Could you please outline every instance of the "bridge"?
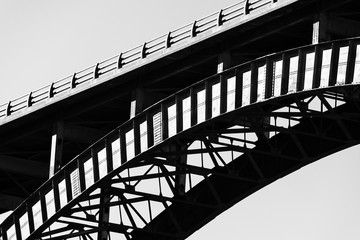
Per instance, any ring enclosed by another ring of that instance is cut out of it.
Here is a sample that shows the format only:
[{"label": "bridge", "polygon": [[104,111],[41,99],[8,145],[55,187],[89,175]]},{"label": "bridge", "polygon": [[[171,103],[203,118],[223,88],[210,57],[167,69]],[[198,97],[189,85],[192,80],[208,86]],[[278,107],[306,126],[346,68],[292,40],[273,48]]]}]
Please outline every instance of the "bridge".
[{"label": "bridge", "polygon": [[1,181],[2,211],[15,210],[1,225],[1,239],[62,239],[66,238],[103,239],[122,236],[127,239],[183,239],[244,198],[279,178],[328,155],[359,143],[359,117],[358,86],[360,69],[358,29],[354,9],[355,1],[277,1],[243,1],[88,68],[3,105],[0,109],[0,134],[8,137],[0,140],[1,158],[1,169],[10,175]]}]

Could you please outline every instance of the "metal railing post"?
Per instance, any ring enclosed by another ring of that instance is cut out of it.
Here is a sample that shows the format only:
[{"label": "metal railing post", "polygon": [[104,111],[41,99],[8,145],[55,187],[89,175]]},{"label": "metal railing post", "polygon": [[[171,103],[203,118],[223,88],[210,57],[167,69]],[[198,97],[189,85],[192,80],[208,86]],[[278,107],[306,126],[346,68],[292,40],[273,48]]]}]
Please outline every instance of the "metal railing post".
[{"label": "metal railing post", "polygon": [[145,42],[142,47],[141,52],[141,59],[147,58],[146,57],[146,50],[147,50],[146,46],[146,42]]},{"label": "metal railing post", "polygon": [[120,54],[117,60],[117,69],[118,69],[122,68],[123,64],[122,63],[123,58],[122,57],[123,53],[120,53]]},{"label": "metal railing post", "polygon": [[54,95],[54,91],[53,93],[54,87],[54,83],[51,83],[50,88],[49,86],[48,98],[52,98]]},{"label": "metal railing post", "polygon": [[196,25],[197,21],[194,21],[194,22],[191,29],[191,36],[192,38],[196,36]]},{"label": "metal railing post", "polygon": [[248,15],[250,12],[250,7],[249,0],[246,0],[244,3],[244,8],[243,6],[244,11],[244,15]]},{"label": "metal railing post", "polygon": [[74,89],[76,86],[76,73],[74,73],[70,82],[70,89]]},{"label": "metal railing post", "polygon": [[223,23],[222,16],[223,18],[223,10],[222,8],[219,12],[217,19],[217,26],[221,26]]},{"label": "metal railing post", "polygon": [[169,32],[166,37],[165,44],[165,49],[172,47],[171,46],[171,32]]},{"label": "metal railing post", "polygon": [[6,108],[6,116],[10,116],[11,114],[11,101],[9,101]]},{"label": "metal railing post", "polygon": [[97,63],[94,68],[93,77],[93,79],[97,79],[99,76],[99,63]]},{"label": "metal railing post", "polygon": [[32,105],[32,92],[30,92],[27,99],[27,107],[31,107]]}]

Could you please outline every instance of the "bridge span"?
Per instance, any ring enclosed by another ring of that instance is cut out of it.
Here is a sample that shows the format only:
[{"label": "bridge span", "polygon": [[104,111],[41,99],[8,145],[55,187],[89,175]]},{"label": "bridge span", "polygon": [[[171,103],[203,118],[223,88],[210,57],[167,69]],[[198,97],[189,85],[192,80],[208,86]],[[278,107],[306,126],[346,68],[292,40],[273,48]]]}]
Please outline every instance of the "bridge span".
[{"label": "bridge span", "polygon": [[17,177],[17,183],[34,193],[26,197],[9,179],[4,181],[2,192],[4,199],[3,211],[14,209],[14,199],[21,203],[14,212],[0,227],[2,239],[62,239],[66,238],[103,239],[122,236],[127,239],[181,239],[185,238],[237,202],[279,178],[325,156],[359,143],[359,99],[360,51],[357,22],[350,10],[357,4],[352,1],[285,1],[242,1],[237,4],[91,67],[39,90],[3,105],[0,132],[10,137],[1,140],[1,168]]}]

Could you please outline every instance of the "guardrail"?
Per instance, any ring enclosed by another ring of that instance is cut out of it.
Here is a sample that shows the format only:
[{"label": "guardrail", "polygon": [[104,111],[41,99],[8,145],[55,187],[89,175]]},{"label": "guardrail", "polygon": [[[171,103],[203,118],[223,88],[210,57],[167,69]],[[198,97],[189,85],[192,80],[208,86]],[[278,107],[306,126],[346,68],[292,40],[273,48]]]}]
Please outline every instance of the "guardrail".
[{"label": "guardrail", "polygon": [[316,89],[360,83],[360,38],[339,41],[307,46],[263,57],[227,70],[203,80],[178,92],[147,109],[119,127],[107,135],[71,161],[38,189],[9,216],[0,226],[0,235],[2,240],[25,239],[31,234],[44,231],[47,225],[61,215],[61,210],[75,204],[78,198],[94,190],[97,182],[113,176],[126,163],[134,160],[143,153],[159,145],[174,136],[202,123],[241,108],[273,98],[293,93]]},{"label": "guardrail", "polygon": [[90,83],[93,80],[112,71],[130,66],[146,58],[160,53],[167,49],[185,42],[190,39],[213,30],[218,27],[241,20],[242,17],[272,4],[277,4],[277,2],[286,2],[286,0],[243,0],[235,4],[203,18],[161,36],[134,48],[117,55],[104,61],[98,63],[85,69],[58,81],[52,83],[44,87],[19,98],[0,105],[0,119],[7,117],[25,109],[43,102],[49,99],[69,92],[75,88],[86,83]]}]

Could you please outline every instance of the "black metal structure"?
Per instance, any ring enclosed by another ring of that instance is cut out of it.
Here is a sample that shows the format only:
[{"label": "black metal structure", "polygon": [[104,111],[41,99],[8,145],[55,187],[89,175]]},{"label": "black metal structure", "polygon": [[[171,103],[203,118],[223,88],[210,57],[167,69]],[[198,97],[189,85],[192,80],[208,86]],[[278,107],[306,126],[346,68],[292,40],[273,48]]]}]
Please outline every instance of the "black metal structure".
[{"label": "black metal structure", "polygon": [[[50,120],[51,124],[56,123],[55,129],[67,129],[90,132],[94,140],[114,126],[115,122],[124,123],[91,145],[84,142],[64,152],[67,164],[46,181],[30,182],[25,176],[16,181],[26,192],[43,182],[0,226],[2,239],[184,239],[235,203],[279,178],[325,156],[359,143],[360,137],[359,87],[360,79],[360,40],[356,38],[336,40],[280,51],[283,46],[271,42],[281,34],[310,25],[311,33],[314,17],[324,18],[323,14],[337,14],[357,24],[350,9],[357,5],[352,1],[326,1],[242,1],[236,11],[245,16],[253,11],[254,20],[235,26],[223,26],[226,21],[224,10],[213,16],[218,32],[189,43],[183,48],[161,55],[158,60],[145,61],[150,45],[144,44],[134,61],[140,61],[137,74],[151,73],[149,82],[142,80],[129,82],[135,74],[130,65],[129,72],[115,72],[126,63],[124,54],[117,55],[114,70],[111,63],[105,63],[111,69],[102,74],[103,65],[97,64],[86,74],[90,80],[79,80],[76,75],[56,86],[52,84],[46,91],[47,97],[39,101],[39,107],[35,108],[34,95],[29,93],[25,107],[19,107],[19,113],[14,110],[16,105],[8,104],[2,132],[17,126],[26,127],[25,121],[30,118],[44,119],[56,109],[62,109],[60,120]],[[112,111],[91,114],[96,105],[76,115],[63,109],[69,101],[83,106],[85,100],[97,90],[108,93],[99,105],[111,108],[116,101],[131,97],[125,91],[137,86],[147,89],[156,89],[164,94],[161,101],[151,95],[143,95],[154,105],[141,107],[131,119],[126,121],[124,116],[111,118]],[[2,143],[2,152],[9,154],[14,142],[25,148],[25,142],[15,140],[50,130],[48,124],[24,135],[11,137]],[[232,55],[231,65],[239,64],[217,73],[212,70],[219,60],[213,57],[224,51],[221,46]],[[177,62],[185,71],[179,71],[173,75],[162,75],[156,67],[165,64],[172,71],[172,63],[163,63],[170,56],[177,56]],[[329,27],[311,36],[315,38],[337,38],[352,31],[336,31]],[[257,37],[250,32],[270,18],[275,30],[268,30],[266,36]],[[198,37],[197,29],[206,25],[195,22],[187,32],[190,39]],[[55,137],[71,139],[69,131],[56,131]],[[247,32],[245,44],[238,44],[238,31]],[[24,161],[17,155],[12,157],[29,164],[45,165],[34,156],[33,162]],[[171,33],[161,45],[171,49]],[[300,37],[285,47],[294,47],[303,42]],[[290,20],[286,26],[276,25],[285,17]],[[72,158],[70,153],[84,149],[82,153]],[[186,61],[196,61],[200,64],[186,66]],[[3,189],[3,193],[18,193],[13,189]],[[118,86],[126,86],[124,92],[116,92]],[[193,75],[189,73],[196,69],[202,73]],[[117,86],[110,90],[106,84]],[[300,33],[308,33],[308,27]],[[184,78],[185,82],[175,81]]]}]

